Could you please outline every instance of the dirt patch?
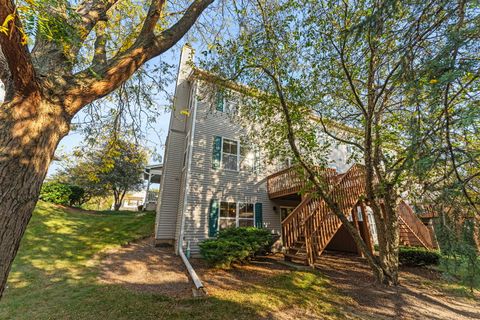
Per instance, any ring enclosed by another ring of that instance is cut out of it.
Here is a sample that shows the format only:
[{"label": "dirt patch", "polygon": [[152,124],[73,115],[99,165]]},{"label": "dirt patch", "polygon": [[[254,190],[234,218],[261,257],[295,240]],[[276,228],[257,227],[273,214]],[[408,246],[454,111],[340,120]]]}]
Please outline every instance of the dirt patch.
[{"label": "dirt patch", "polygon": [[[475,299],[458,296],[441,288],[443,281],[438,273],[432,270],[420,268],[402,268],[400,274],[401,286],[386,288],[375,284],[365,260],[354,255],[326,253],[319,259],[318,270],[331,280],[323,286],[328,295],[313,297],[305,294],[305,300],[326,299],[330,296],[337,296],[344,302],[334,301],[329,302],[338,307],[343,317],[359,319],[480,319],[480,294]],[[137,291],[157,293],[178,298],[191,298],[193,285],[180,258],[174,254],[172,248],[155,248],[149,238],[108,252],[101,263],[100,281],[111,284],[120,284]],[[292,302],[296,298],[284,288],[270,288],[271,284],[268,279],[280,275],[287,275],[292,271],[291,267],[278,263],[283,257],[279,255],[260,258],[248,265],[238,265],[229,270],[210,269],[201,259],[191,259],[192,264],[203,282],[210,297],[220,299],[226,295],[255,290],[259,290],[272,295],[284,295],[284,300]],[[319,318],[307,309],[298,307],[293,302],[265,317],[273,319],[314,319]]]},{"label": "dirt patch", "polygon": [[292,270],[284,265],[277,263],[277,258],[273,256],[271,257],[261,257],[257,259],[250,264],[240,265],[235,265],[230,269],[226,270],[209,268],[207,264],[202,259],[192,259],[191,263],[201,279],[208,292],[214,294],[223,290],[241,290],[247,287],[250,287],[263,282],[267,278],[284,273],[288,273]]},{"label": "dirt patch", "polygon": [[442,281],[438,272],[423,268],[402,268],[400,274],[401,285],[397,287],[387,288],[375,284],[365,260],[354,255],[336,254],[322,254],[317,268],[331,279],[331,285],[345,295],[353,299],[355,305],[349,306],[355,315],[366,318],[389,319],[480,319],[480,294],[475,299],[459,297],[438,288]]},{"label": "dirt patch", "polygon": [[187,275],[187,272],[180,258],[173,253],[173,248],[159,248],[153,247],[153,238],[149,238],[133,243],[127,246],[111,250],[105,253],[105,258],[101,261],[100,266],[101,271],[99,277],[100,282],[111,284],[120,284],[135,291],[157,293],[173,297],[191,297],[193,285]]}]

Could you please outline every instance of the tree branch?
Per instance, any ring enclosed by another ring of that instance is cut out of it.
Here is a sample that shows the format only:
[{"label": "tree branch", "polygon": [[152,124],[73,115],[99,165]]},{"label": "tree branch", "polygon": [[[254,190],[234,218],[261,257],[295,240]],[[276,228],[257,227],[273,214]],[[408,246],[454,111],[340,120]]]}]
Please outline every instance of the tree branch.
[{"label": "tree branch", "polygon": [[119,53],[105,64],[84,70],[75,75],[68,87],[66,96],[67,110],[68,114],[72,116],[78,112],[83,106],[112,92],[120,85],[127,80],[146,62],[152,58],[157,56],[169,49],[178,42],[193,25],[197,19],[201,14],[214,0],[195,0],[189,7],[184,15],[172,26],[157,36],[147,31],[155,25],[150,23],[156,20],[158,6],[162,4],[163,0],[153,0],[151,8],[157,6],[155,12],[147,18],[146,24],[137,40],[130,48],[123,52]]},{"label": "tree branch", "polygon": [[93,65],[97,65],[97,64],[101,65],[106,63],[107,59],[106,52],[106,36],[105,34],[106,22],[102,21],[97,22],[96,31],[96,39],[94,44],[94,48]]},{"label": "tree branch", "polygon": [[36,80],[35,70],[33,66],[28,48],[25,42],[24,35],[22,32],[22,25],[16,12],[16,8],[12,0],[0,0],[0,23],[4,23],[8,18],[14,17],[7,24],[9,31],[7,32],[0,32],[0,46],[8,68],[12,82],[13,88],[18,95],[26,94],[38,88]]}]

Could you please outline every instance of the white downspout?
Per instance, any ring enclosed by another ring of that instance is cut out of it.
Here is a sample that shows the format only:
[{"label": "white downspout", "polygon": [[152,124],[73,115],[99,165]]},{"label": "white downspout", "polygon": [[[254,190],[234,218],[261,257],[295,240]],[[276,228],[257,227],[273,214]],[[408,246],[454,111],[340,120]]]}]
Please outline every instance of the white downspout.
[{"label": "white downspout", "polygon": [[188,272],[194,283],[197,290],[203,290],[203,284],[188,260],[183,251],[183,246],[185,223],[185,215],[187,203],[187,199],[189,190],[189,178],[191,167],[195,129],[196,122],[197,102],[197,85],[195,82],[194,99],[194,103],[192,119],[192,123],[189,146],[189,153],[187,165],[187,170],[185,176],[185,182],[186,180],[185,188],[183,208],[179,237],[178,242],[178,252],[187,269]]}]

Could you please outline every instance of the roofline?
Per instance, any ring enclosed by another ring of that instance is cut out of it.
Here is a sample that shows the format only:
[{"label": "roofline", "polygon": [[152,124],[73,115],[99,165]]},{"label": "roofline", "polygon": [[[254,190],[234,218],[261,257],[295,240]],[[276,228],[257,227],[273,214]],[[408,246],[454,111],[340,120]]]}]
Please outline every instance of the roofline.
[{"label": "roofline", "polygon": [[[257,89],[235,82],[235,81],[223,78],[220,76],[203,69],[193,66],[192,71],[188,77],[189,80],[198,79],[210,82],[243,94],[249,96],[266,101],[270,100],[272,98],[268,94]],[[318,116],[312,114],[309,118],[316,122],[323,122],[325,126],[334,129],[336,129],[354,136],[363,136],[362,131],[340,123],[336,121],[326,118],[322,119]]]}]

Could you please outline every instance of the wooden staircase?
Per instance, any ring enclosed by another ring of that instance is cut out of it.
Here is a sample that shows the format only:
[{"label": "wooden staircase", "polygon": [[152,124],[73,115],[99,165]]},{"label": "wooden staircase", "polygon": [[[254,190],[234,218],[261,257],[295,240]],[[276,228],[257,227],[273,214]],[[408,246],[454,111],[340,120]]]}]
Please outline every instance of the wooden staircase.
[{"label": "wooden staircase", "polygon": [[406,246],[410,246],[423,247],[427,249],[433,249],[437,248],[436,241],[432,240],[432,235],[428,227],[424,225],[408,204],[403,201],[401,201],[397,209],[398,210],[399,218],[400,245]]},{"label": "wooden staircase", "polygon": [[[328,245],[340,228],[342,224],[339,218],[329,209],[327,204],[321,199],[315,198],[310,193],[301,202],[282,222],[282,233],[284,244],[286,248],[285,259],[296,262],[300,262],[312,266]],[[357,229],[359,230],[356,211],[359,201],[365,193],[365,171],[361,165],[354,165],[344,174],[339,175],[332,171],[325,171],[326,191],[330,198],[334,200],[345,215],[352,220]],[[402,245],[413,246],[422,246],[429,249],[435,248],[428,229],[406,203],[402,201],[398,209],[399,213],[400,241]],[[291,167],[272,176],[273,180],[267,180],[269,191],[272,199],[300,191],[304,185]],[[362,209],[364,232],[367,236],[367,245],[372,247],[365,208],[362,204]],[[288,179],[292,179],[293,183],[289,184]]]},{"label": "wooden staircase", "polygon": [[[313,198],[309,194],[282,222],[282,232],[284,244],[287,249],[285,257],[290,260],[302,261],[302,263],[312,265],[315,261],[322,253],[342,225],[341,221],[336,215],[332,213],[323,199]],[[357,206],[360,196],[364,194],[364,171],[360,166],[355,165],[345,174],[330,178],[328,193],[330,197],[336,202],[340,209],[347,217],[351,215],[353,209]],[[357,219],[354,214],[353,218]]]}]

